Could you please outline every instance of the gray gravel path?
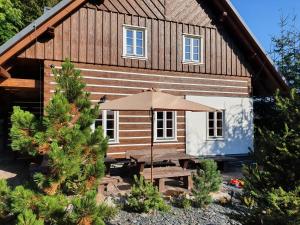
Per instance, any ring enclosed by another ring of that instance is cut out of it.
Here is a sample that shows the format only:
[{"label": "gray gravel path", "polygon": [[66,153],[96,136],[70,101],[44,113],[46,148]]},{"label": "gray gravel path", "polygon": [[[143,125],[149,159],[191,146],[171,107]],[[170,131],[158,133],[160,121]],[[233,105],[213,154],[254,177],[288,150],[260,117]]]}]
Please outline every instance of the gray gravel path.
[{"label": "gray gravel path", "polygon": [[169,225],[240,225],[240,223],[229,218],[228,214],[236,212],[228,207],[224,207],[220,205],[213,203],[208,208],[204,210],[200,209],[192,208],[186,210],[173,207],[169,213],[159,213],[155,215],[129,213],[122,210],[115,219],[106,224],[109,225]]}]

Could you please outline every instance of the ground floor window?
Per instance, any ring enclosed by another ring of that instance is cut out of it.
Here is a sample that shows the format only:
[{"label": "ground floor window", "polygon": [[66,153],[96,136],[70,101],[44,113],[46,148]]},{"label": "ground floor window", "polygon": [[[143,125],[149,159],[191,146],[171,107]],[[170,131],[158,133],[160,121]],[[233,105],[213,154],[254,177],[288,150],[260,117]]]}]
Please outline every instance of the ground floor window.
[{"label": "ground floor window", "polygon": [[103,110],[100,115],[98,119],[97,118],[94,127],[96,127],[101,126],[103,129],[105,137],[106,135],[109,139],[109,143],[118,143],[119,141],[119,114],[117,111],[113,111]]},{"label": "ground floor window", "polygon": [[171,141],[176,140],[176,130],[177,126],[176,119],[176,112],[163,111],[161,112],[155,112],[155,116],[154,127],[155,128],[154,133],[155,141]]},{"label": "ground floor window", "polygon": [[223,138],[224,136],[224,112],[222,111],[220,112],[209,112],[208,115],[208,138]]}]

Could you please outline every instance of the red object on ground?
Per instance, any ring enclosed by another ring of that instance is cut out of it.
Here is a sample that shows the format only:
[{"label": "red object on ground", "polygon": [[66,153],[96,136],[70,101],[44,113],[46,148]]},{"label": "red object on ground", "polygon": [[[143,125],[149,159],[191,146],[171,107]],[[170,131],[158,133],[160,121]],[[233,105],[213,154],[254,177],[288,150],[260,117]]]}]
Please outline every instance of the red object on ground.
[{"label": "red object on ground", "polygon": [[244,182],[238,179],[231,179],[230,184],[230,185],[234,186],[238,188],[242,188],[244,186]]}]

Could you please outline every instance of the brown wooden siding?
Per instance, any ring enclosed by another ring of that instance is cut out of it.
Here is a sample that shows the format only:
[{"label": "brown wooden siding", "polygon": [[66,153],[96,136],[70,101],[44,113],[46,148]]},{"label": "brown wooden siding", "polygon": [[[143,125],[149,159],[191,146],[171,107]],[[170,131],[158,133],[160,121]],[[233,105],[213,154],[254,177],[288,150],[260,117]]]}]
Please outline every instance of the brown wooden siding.
[{"label": "brown wooden siding", "polygon": [[[80,69],[87,86],[86,90],[91,92],[91,100],[96,104],[102,96],[106,95],[109,101],[132,94],[138,93],[143,90],[154,87],[178,96],[193,95],[211,95],[241,97],[249,97],[249,84],[251,87],[251,82],[250,78],[218,76],[184,73],[180,72],[156,71],[144,69],[126,68],[122,68],[115,66],[90,65],[81,63],[75,65],[77,69]],[[124,157],[124,152],[131,150],[141,150],[149,147],[151,131],[150,117],[148,112],[120,112],[119,125],[119,129],[120,143],[110,146],[108,153],[114,157]],[[177,112],[177,132],[178,140],[175,142],[158,143],[154,146],[159,149],[168,148],[174,148],[181,152],[185,150],[185,112]],[[45,80],[44,87],[45,105],[50,98],[55,88],[55,83],[49,65],[53,64],[59,68],[62,62],[50,61],[45,61]]]},{"label": "brown wooden siding", "polygon": [[[248,66],[240,51],[228,34],[213,27],[205,27],[197,25],[193,25],[180,22],[151,18],[105,11],[95,8],[82,7],[55,27],[55,38],[44,43],[33,44],[26,49],[19,57],[24,58],[34,58],[61,61],[68,57],[74,62],[109,65],[157,70],[161,70],[183,72],[220,75],[241,76],[250,76]],[[123,49],[123,31],[122,26],[123,24],[142,26],[147,27],[148,37],[148,60],[125,59],[122,57]],[[182,38],[183,33],[198,34],[204,36],[204,65],[186,65],[182,64],[183,43]]]}]

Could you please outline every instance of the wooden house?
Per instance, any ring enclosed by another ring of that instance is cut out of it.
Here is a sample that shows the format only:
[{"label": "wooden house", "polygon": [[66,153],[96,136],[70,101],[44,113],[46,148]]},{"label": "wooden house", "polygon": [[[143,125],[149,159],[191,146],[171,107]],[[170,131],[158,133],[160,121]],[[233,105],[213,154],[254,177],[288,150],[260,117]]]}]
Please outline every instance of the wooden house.
[{"label": "wooden house", "polygon": [[[287,90],[286,84],[232,5],[228,0],[94,0],[63,0],[6,43],[0,47],[0,121],[2,128],[0,134],[4,141],[8,139],[9,117],[14,104],[39,115],[43,115],[43,108],[53,93],[55,85],[50,67],[60,67],[65,58],[69,58],[82,73],[87,85],[87,91],[91,92],[91,100],[96,104],[105,96],[107,100],[115,99],[151,88],[156,88],[224,111],[216,113],[208,113],[158,112],[155,119],[155,147],[161,149],[174,149],[194,155],[231,155],[246,154],[253,141],[253,96],[268,96],[273,94],[276,89]],[[109,157],[123,158],[128,150],[144,150],[150,146],[150,118],[147,112],[117,112],[103,111],[96,123],[102,125],[106,134],[110,138]]]}]

